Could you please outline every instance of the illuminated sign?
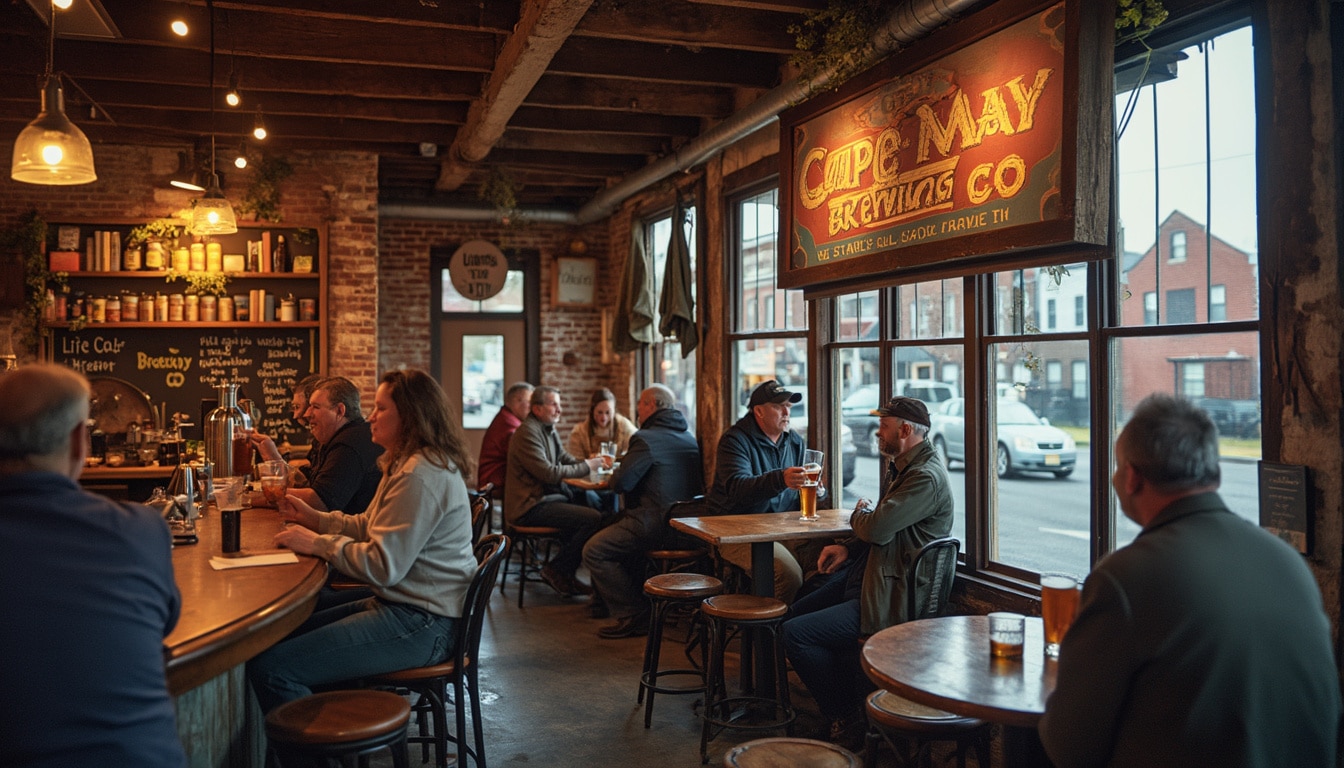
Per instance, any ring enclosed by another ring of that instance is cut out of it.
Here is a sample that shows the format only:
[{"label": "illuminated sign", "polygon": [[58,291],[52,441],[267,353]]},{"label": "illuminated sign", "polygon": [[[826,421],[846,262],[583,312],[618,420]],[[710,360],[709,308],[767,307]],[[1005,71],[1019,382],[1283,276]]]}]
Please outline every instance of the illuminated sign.
[{"label": "illuminated sign", "polygon": [[[1062,0],[1049,5],[1014,3],[1028,11],[985,34],[981,25],[967,24],[980,37],[951,51],[948,34],[926,44],[944,46],[908,72],[899,72],[905,51],[894,55],[822,107],[803,105],[784,117],[785,207],[782,231],[789,233],[789,248],[781,271],[794,274],[780,282],[793,286],[852,276],[859,267],[838,263],[881,254],[880,269],[934,263],[940,257],[929,248],[980,235],[947,252],[961,259],[1028,245],[1094,241],[1069,226],[1022,237],[1031,227],[1074,218],[1076,168],[1064,166],[1078,154],[1068,150],[1078,134],[1070,122],[1080,119],[1076,83],[1069,78],[1071,28],[1065,20],[1076,4]],[[1110,108],[1083,118],[1109,122]],[[1017,237],[996,241],[993,233],[1014,230]],[[809,270],[826,274],[801,278]],[[903,250],[917,255],[904,259]]]}]

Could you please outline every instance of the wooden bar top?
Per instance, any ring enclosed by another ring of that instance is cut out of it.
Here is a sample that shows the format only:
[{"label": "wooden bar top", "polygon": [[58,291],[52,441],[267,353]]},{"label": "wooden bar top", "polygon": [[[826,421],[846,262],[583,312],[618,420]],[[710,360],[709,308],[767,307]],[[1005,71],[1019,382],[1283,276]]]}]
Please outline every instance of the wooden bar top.
[{"label": "wooden bar top", "polygon": [[850,510],[819,510],[815,521],[801,521],[797,510],[793,512],[671,518],[672,527],[717,545],[727,544],[810,539],[828,536],[845,536],[853,532],[849,523]]},{"label": "wooden bar top", "polygon": [[162,479],[166,485],[172,474],[174,467],[149,466],[127,466],[111,467],[104,465],[93,467],[86,467],[81,471],[80,480],[113,480],[136,479]]},{"label": "wooden bar top", "polygon": [[[310,615],[329,568],[321,558],[299,555],[299,563],[216,571],[210,565],[210,559],[221,554],[219,513],[212,508],[197,524],[199,543],[174,547],[173,562],[175,578],[183,599],[180,619],[172,633],[165,640],[169,692],[180,695],[242,663],[279,641]],[[242,511],[241,537],[244,554],[275,549],[271,539],[284,525],[275,509],[249,508]]]},{"label": "wooden bar top", "polygon": [[1044,712],[1046,702],[1055,687],[1057,662],[1044,656],[1042,620],[1027,616],[1023,657],[1015,659],[992,658],[990,654],[987,616],[953,616],[918,620],[892,626],[873,635],[862,648],[862,668],[876,684],[913,701],[957,714],[1012,726],[1034,728]]}]

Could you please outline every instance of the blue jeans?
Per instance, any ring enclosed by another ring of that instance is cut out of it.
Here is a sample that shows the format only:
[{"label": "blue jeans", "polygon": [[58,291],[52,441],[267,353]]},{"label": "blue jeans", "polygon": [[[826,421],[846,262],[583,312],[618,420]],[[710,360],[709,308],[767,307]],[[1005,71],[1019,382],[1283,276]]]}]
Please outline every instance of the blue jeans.
[{"label": "blue jeans", "polygon": [[550,562],[553,569],[566,576],[573,576],[579,565],[585,543],[601,527],[602,513],[592,507],[560,501],[551,501],[537,504],[520,516],[515,523],[520,525],[541,527],[545,526],[561,528],[561,546]]},{"label": "blue jeans", "polygon": [[278,705],[311,694],[314,687],[378,674],[440,663],[453,651],[456,619],[439,616],[409,605],[390,602],[375,597],[331,607],[315,613],[284,640],[247,662],[247,673],[264,713]]},{"label": "blue jeans", "polygon": [[792,617],[783,624],[784,643],[787,655],[795,671],[816,701],[823,716],[829,721],[853,715],[860,702],[862,670],[859,663],[860,607],[858,599],[843,599],[846,579],[838,578],[829,581],[815,591],[796,601],[790,609]]}]

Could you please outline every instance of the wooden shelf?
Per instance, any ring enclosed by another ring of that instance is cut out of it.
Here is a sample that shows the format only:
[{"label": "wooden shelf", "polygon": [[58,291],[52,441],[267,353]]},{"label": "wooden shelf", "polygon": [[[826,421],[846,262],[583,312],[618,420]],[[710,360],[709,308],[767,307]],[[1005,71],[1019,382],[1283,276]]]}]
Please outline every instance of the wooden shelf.
[{"label": "wooden shelf", "polygon": [[[175,273],[170,270],[143,270],[131,271],[123,270],[121,271],[73,271],[64,273],[71,278],[131,278],[135,279],[150,278],[162,280],[172,274],[187,274],[185,273]],[[299,279],[314,280],[319,278],[318,272],[304,273],[282,272],[226,272],[227,279]]]},{"label": "wooden shelf", "polygon": [[[244,331],[250,328],[321,328],[321,323],[313,321],[275,322],[258,322],[238,321],[184,322],[127,322],[105,323],[88,323],[80,330],[140,328],[224,328]],[[45,328],[70,328],[70,322],[43,322]]]}]

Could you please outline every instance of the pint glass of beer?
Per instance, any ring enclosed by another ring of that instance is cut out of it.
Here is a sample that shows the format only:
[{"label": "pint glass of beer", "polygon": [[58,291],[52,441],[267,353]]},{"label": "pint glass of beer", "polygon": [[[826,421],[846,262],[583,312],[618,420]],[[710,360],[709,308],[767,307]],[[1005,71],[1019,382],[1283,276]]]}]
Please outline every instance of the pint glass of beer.
[{"label": "pint glass of beer", "polygon": [[811,521],[817,519],[817,495],[824,458],[823,452],[810,449],[804,451],[803,460],[803,467],[805,474],[805,483],[800,489],[800,505],[801,511],[800,520]]},{"label": "pint glass of beer", "polygon": [[1057,573],[1045,573],[1041,578],[1042,616],[1044,628],[1045,653],[1052,658],[1058,658],[1061,641],[1075,617],[1079,603],[1079,587],[1077,579],[1070,575]]}]

